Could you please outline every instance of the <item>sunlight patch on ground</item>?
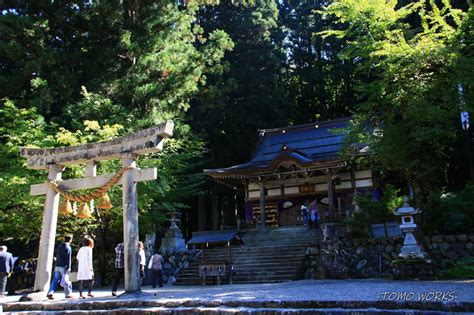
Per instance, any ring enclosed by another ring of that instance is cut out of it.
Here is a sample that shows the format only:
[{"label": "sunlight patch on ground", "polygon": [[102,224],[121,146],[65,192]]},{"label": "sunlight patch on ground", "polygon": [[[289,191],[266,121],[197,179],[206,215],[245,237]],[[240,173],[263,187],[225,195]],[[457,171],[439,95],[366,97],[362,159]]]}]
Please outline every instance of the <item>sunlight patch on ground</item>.
[{"label": "sunlight patch on ground", "polygon": [[256,297],[252,295],[256,294],[255,293],[254,291],[245,291],[239,292],[231,291],[233,292],[228,292],[212,295],[215,297],[236,297],[240,299],[256,299]]}]

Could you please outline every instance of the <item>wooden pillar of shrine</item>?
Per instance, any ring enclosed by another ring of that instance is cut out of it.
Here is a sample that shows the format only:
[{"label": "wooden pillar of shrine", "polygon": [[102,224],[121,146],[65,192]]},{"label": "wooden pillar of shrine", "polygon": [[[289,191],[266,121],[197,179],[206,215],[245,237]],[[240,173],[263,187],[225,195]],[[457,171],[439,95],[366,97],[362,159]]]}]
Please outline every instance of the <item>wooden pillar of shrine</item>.
[{"label": "wooden pillar of shrine", "polygon": [[259,182],[260,198],[260,203],[261,217],[260,215],[261,227],[262,229],[266,228],[266,211],[265,206],[266,208],[265,201],[265,188],[262,180]]},{"label": "wooden pillar of shrine", "polygon": [[332,219],[334,219],[334,203],[333,188],[334,188],[332,179],[333,173],[331,170],[328,170],[327,175],[328,195],[328,207],[329,217]]}]

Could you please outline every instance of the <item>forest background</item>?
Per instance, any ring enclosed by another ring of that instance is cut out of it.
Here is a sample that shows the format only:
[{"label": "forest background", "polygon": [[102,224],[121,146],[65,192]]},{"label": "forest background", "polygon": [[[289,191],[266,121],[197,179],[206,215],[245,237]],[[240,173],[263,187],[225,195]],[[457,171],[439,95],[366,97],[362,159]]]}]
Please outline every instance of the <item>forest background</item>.
[{"label": "forest background", "polygon": [[[189,212],[199,194],[207,196],[212,187],[224,196],[234,193],[205,180],[202,169],[229,166],[248,161],[254,150],[258,129],[280,127],[350,116],[354,117],[348,139],[367,142],[370,148],[369,163],[388,182],[400,188],[413,186],[416,205],[430,208],[427,227],[436,232],[449,232],[445,222],[459,222],[457,229],[474,220],[474,188],[467,183],[473,179],[472,158],[468,150],[472,145],[472,132],[461,127],[460,111],[474,112],[474,10],[470,0],[371,0],[310,1],[256,0],[227,1],[207,0],[12,1],[4,0],[0,12],[0,241],[19,252],[35,255],[41,224],[44,199],[29,196],[29,186],[47,177],[45,172],[28,170],[19,155],[20,146],[55,147],[107,140],[170,119],[176,123],[175,134],[166,144],[162,153],[138,160],[140,167],[157,166],[159,180],[139,185],[140,233],[161,232],[166,225],[166,212],[184,212],[183,221],[194,221]],[[122,225],[120,188],[111,191],[115,207],[104,213],[95,213],[91,219],[59,218],[58,234],[95,235],[102,253],[97,258],[103,276],[111,266],[112,245],[120,241]],[[115,162],[102,162],[99,167],[99,173],[115,172],[121,167]],[[84,168],[67,168],[64,178],[83,176]],[[446,196],[450,196],[450,203],[457,202],[458,208],[446,210]]]}]

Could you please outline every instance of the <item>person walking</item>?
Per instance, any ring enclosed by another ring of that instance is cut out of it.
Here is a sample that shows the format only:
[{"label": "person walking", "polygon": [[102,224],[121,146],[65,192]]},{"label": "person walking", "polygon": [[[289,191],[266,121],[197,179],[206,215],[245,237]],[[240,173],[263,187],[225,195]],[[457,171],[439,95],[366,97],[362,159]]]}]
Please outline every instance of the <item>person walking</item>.
[{"label": "person walking", "polygon": [[[58,283],[64,276],[69,274],[71,270],[71,266],[72,262],[71,258],[72,254],[72,250],[70,245],[72,241],[73,237],[72,235],[66,235],[64,241],[59,244],[56,250],[56,264],[55,264],[53,280],[51,283],[47,296],[50,300],[54,299],[54,294],[56,287]],[[64,288],[65,298],[72,298],[72,284],[70,281]]]},{"label": "person walking", "polygon": [[11,273],[13,269],[13,258],[12,254],[7,251],[7,246],[0,246],[0,291],[0,297],[4,297],[5,295],[8,278]]},{"label": "person walking", "polygon": [[309,202],[307,201],[303,203],[301,207],[301,213],[303,218],[303,222],[305,226],[308,225],[309,216],[308,207]]},{"label": "person walking", "polygon": [[90,238],[85,238],[84,245],[80,248],[76,257],[78,261],[78,267],[77,280],[80,280],[79,287],[79,291],[80,299],[85,299],[82,293],[84,281],[88,283],[88,292],[87,296],[93,297],[92,292],[93,285],[94,281],[93,264],[93,253],[94,241]]},{"label": "person walking", "polygon": [[155,250],[153,255],[150,258],[148,269],[151,269],[152,273],[152,287],[156,289],[157,279],[159,287],[163,287],[162,270],[163,265],[164,261],[162,256],[161,256],[157,250]]},{"label": "person walking", "polygon": [[124,274],[124,244],[123,242],[119,244],[118,244],[115,249],[116,254],[115,263],[115,275],[114,282],[112,290],[112,295],[114,296],[118,295],[116,293],[118,285],[120,281]]},{"label": "person walking", "polygon": [[139,241],[138,243],[139,251],[140,272],[140,276],[141,282],[145,276],[145,271],[146,257],[145,253],[144,246],[143,242]]},{"label": "person walking", "polygon": [[318,228],[319,226],[319,217],[318,202],[316,197],[313,202],[310,205],[310,210],[309,208],[310,214],[310,227],[313,228]]}]

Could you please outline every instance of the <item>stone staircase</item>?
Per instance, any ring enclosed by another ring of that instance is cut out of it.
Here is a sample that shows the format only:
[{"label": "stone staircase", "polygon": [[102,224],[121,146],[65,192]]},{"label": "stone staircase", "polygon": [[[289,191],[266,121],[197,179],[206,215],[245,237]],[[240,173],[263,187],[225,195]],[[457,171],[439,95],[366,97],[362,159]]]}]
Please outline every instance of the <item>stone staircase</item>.
[{"label": "stone staircase", "polygon": [[[302,265],[305,258],[306,249],[310,246],[322,240],[322,232],[318,229],[310,229],[306,226],[268,228],[264,230],[250,230],[243,232],[241,236],[246,245],[238,246],[232,246],[232,261],[235,272],[233,282],[237,284],[250,283],[267,283],[289,281],[303,278],[302,271]],[[202,280],[198,274],[199,265],[202,264],[201,259],[199,258],[178,276],[176,285],[197,285],[202,284]],[[204,249],[205,260],[204,264],[210,264],[214,263],[221,264],[228,260],[229,256],[227,247]]]}]

